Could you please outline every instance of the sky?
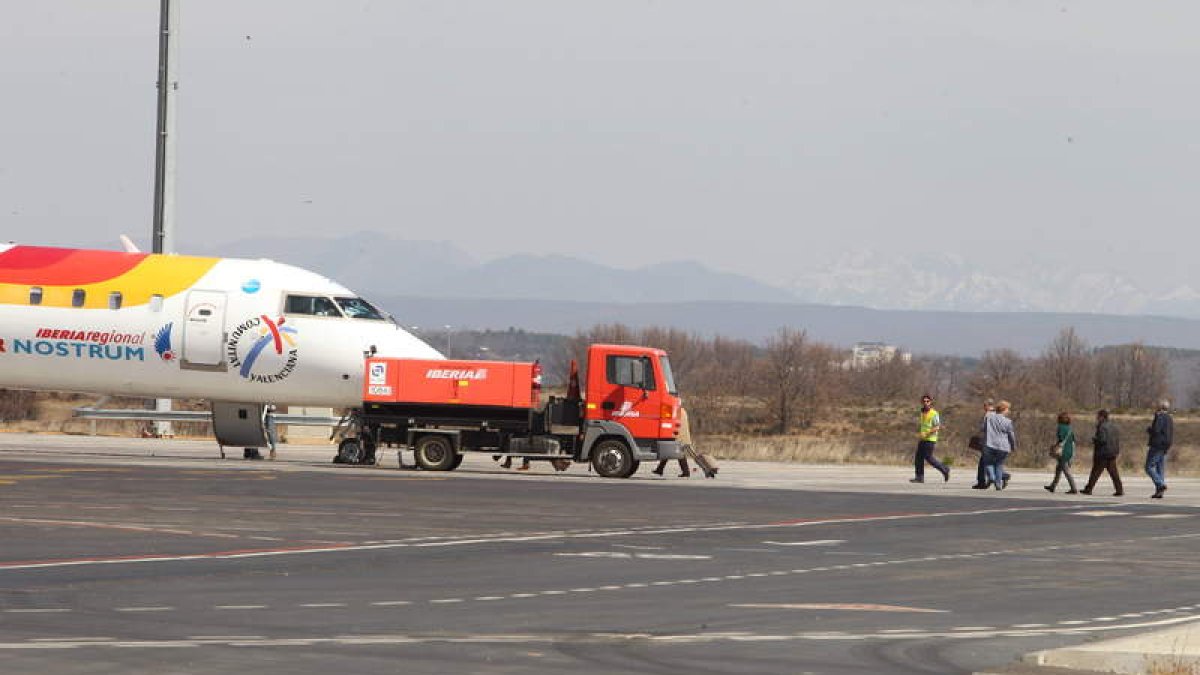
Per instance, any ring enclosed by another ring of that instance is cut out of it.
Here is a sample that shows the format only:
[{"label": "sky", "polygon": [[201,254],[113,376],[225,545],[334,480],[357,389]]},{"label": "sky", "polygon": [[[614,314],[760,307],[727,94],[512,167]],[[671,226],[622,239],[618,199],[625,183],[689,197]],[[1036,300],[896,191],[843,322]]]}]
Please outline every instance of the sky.
[{"label": "sky", "polygon": [[[608,0],[597,2],[550,0],[179,0],[178,236],[180,251],[258,234],[279,237],[372,230],[405,239],[449,241],[481,260],[517,253],[565,254],[627,268],[682,259],[783,284],[799,271],[863,249],[900,256],[947,253],[1003,268],[1036,254],[1059,266],[1116,273],[1149,285],[1195,284],[1192,261],[1200,244],[1195,181],[1200,171],[1199,3],[1189,0],[990,0]],[[122,232],[147,241],[151,218],[158,9],[157,0],[11,0],[0,5],[0,239],[42,244],[114,243]]]}]

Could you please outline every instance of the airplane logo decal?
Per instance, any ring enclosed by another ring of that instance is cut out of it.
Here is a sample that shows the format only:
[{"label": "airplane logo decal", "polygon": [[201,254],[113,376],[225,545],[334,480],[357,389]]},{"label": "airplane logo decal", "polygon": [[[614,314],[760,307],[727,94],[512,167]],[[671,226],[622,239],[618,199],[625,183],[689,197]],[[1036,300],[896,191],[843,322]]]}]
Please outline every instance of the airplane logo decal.
[{"label": "airplane logo decal", "polygon": [[250,381],[267,384],[278,382],[288,377],[294,370],[298,361],[297,330],[290,326],[284,326],[285,318],[281,316],[276,322],[265,315],[260,315],[238,325],[230,336],[227,348],[227,357],[231,367],[236,368],[240,376]]},{"label": "airplane logo decal", "polygon": [[171,333],[174,322],[170,322],[163,326],[160,330],[155,333],[154,340],[154,349],[162,360],[169,362],[175,360],[176,355],[172,349],[171,340]]}]

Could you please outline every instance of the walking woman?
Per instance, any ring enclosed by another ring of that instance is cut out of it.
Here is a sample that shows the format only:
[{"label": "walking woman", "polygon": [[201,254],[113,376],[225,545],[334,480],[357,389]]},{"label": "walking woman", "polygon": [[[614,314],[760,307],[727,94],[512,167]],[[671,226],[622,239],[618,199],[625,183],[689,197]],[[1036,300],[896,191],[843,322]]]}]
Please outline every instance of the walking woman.
[{"label": "walking woman", "polygon": [[1114,496],[1122,496],[1124,493],[1117,463],[1120,452],[1120,446],[1119,433],[1115,425],[1110,422],[1108,410],[1100,410],[1097,414],[1097,425],[1093,441],[1093,463],[1087,484],[1081,493],[1090,496],[1102,472],[1107,470],[1115,488]]},{"label": "walking woman", "polygon": [[1073,458],[1075,447],[1075,437],[1071,424],[1071,420],[1068,412],[1062,412],[1058,415],[1057,422],[1056,445],[1057,451],[1055,473],[1051,484],[1044,486],[1045,490],[1054,493],[1061,477],[1065,477],[1070,488],[1066,494],[1077,494],[1078,492],[1075,481],[1070,471],[1070,466]]},{"label": "walking woman", "polygon": [[984,442],[983,460],[986,476],[996,490],[1006,489],[1004,478],[1004,464],[1017,445],[1013,422],[1009,419],[1010,405],[1008,401],[1002,400],[997,403],[993,412],[987,413],[982,424],[981,432]]}]

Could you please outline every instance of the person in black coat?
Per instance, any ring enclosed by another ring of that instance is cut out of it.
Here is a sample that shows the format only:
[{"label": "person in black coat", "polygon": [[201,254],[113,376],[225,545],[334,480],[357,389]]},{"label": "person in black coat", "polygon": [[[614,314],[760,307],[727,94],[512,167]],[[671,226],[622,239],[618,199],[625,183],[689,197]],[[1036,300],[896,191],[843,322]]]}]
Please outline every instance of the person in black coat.
[{"label": "person in black coat", "polygon": [[1097,425],[1093,440],[1093,462],[1087,485],[1080,493],[1090,495],[1102,472],[1107,471],[1114,485],[1115,491],[1113,496],[1122,496],[1124,493],[1117,463],[1120,451],[1120,442],[1118,429],[1109,419],[1109,414],[1107,410],[1100,410],[1097,414]]},{"label": "person in black coat", "polygon": [[1165,480],[1165,468],[1166,458],[1173,441],[1173,420],[1169,412],[1169,400],[1161,401],[1150,425],[1147,429],[1148,437],[1148,447],[1145,468],[1146,472],[1154,483],[1156,490],[1152,497],[1161,499],[1167,488]]}]

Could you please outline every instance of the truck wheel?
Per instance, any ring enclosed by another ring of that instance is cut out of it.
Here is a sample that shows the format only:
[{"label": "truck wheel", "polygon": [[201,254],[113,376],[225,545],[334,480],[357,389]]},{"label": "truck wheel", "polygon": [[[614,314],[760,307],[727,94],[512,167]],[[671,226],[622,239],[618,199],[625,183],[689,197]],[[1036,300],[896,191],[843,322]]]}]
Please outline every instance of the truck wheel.
[{"label": "truck wheel", "polygon": [[593,467],[598,474],[607,478],[627,478],[638,468],[631,451],[623,441],[615,439],[600,441],[592,450],[591,459]]},{"label": "truck wheel", "polygon": [[462,463],[464,456],[460,454],[456,454],[454,460],[448,470],[454,470],[458,468]]},{"label": "truck wheel", "polygon": [[338,453],[334,463],[353,464],[357,464],[361,461],[363,454],[363,450],[362,445],[358,439],[352,438],[342,440],[338,447]]},{"label": "truck wheel", "polygon": [[436,434],[422,436],[417,442],[414,447],[415,460],[422,469],[434,471],[450,471],[456,466],[455,461],[458,456],[455,452],[449,439],[444,436]]}]

